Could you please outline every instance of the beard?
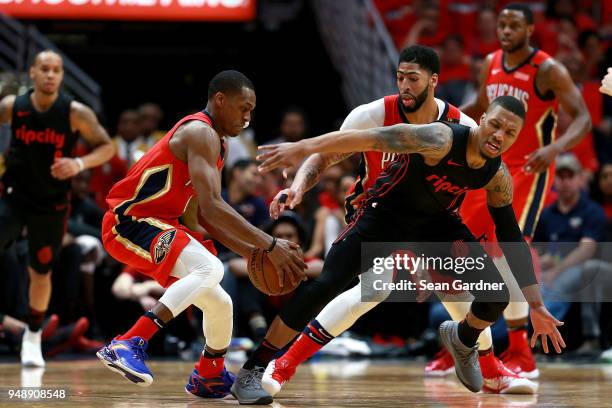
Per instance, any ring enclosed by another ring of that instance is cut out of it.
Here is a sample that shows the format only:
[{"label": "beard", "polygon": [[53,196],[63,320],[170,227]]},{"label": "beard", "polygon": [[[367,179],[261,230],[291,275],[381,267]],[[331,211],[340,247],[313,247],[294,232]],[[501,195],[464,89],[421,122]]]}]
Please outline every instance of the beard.
[{"label": "beard", "polygon": [[426,87],[423,92],[415,97],[415,102],[413,106],[411,107],[406,107],[403,103],[401,104],[402,108],[405,113],[412,113],[416,111],[420,108],[427,98],[429,89]]},{"label": "beard", "polygon": [[525,38],[524,40],[517,43],[510,48],[505,52],[510,53],[511,53],[515,52],[524,47],[527,43],[527,39]]}]

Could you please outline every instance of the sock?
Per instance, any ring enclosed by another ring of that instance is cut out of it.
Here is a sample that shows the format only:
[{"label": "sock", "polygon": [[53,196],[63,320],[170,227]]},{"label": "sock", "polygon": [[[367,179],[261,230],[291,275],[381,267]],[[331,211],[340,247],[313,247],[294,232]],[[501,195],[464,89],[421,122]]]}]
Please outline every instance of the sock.
[{"label": "sock", "polygon": [[313,320],[307,326],[287,352],[282,357],[283,360],[288,360],[296,366],[304,362],[332,340],[335,337],[331,335],[320,325],[319,321]]},{"label": "sock", "polygon": [[279,350],[279,349],[264,339],[260,345],[256,349],[245,363],[243,368],[247,370],[251,370],[257,367],[263,367],[265,368],[268,364],[275,356]]},{"label": "sock", "polygon": [[155,314],[150,311],[148,311],[133,325],[131,329],[124,334],[116,337],[115,340],[127,340],[133,337],[137,336],[142,338],[148,341],[156,334],[158,330],[165,327],[165,323],[160,320]]},{"label": "sock", "polygon": [[46,311],[42,311],[36,310],[30,307],[30,313],[28,317],[28,327],[30,331],[35,332],[41,329],[44,321]]},{"label": "sock", "polygon": [[509,329],[508,328],[509,348],[515,347],[513,348],[524,347],[529,347],[528,342],[528,336],[527,325],[515,328]]},{"label": "sock", "polygon": [[467,323],[466,318],[459,323],[458,330],[458,336],[460,341],[467,347],[472,347],[475,345],[480,334],[484,329],[477,329],[472,327]]},{"label": "sock", "polygon": [[199,361],[195,366],[200,376],[206,378],[219,377],[224,367],[224,358],[227,350],[215,353],[211,352],[205,347],[200,357]]}]

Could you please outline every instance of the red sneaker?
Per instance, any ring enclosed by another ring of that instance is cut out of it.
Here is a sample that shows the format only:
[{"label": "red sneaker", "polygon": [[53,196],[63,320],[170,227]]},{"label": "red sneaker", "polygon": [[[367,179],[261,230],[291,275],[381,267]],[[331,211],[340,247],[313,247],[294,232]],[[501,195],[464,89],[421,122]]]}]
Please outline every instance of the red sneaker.
[{"label": "red sneaker", "polygon": [[442,348],[434,357],[434,359],[427,364],[425,368],[425,376],[432,377],[443,377],[448,375],[454,373],[454,361],[451,354],[445,349],[447,348]]},{"label": "red sneaker", "polygon": [[527,330],[515,330],[508,332],[509,336],[509,347],[500,357],[506,367],[513,371],[521,377],[531,379],[535,379],[539,377],[539,372],[531,349],[528,343],[527,334]]},{"label": "red sneaker", "polygon": [[43,328],[42,335],[42,339],[43,341],[47,340],[54,334],[58,327],[59,323],[59,318],[57,314],[53,314],[51,315],[50,315],[46,323]]},{"label": "red sneaker", "polygon": [[262,388],[272,396],[276,395],[281,389],[284,384],[290,380],[295,373],[297,366],[283,356],[281,358],[272,360],[267,366],[262,378]]},{"label": "red sneaker", "polygon": [[507,394],[535,394],[538,389],[538,384],[526,378],[521,377],[508,368],[491,352],[485,355],[481,355],[479,358],[484,384],[482,389],[484,393]]}]

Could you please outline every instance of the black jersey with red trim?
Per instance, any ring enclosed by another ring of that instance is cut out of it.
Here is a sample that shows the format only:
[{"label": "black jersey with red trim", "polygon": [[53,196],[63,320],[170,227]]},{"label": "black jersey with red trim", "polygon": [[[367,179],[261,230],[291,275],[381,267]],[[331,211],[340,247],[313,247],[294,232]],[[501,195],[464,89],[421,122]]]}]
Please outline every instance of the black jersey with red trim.
[{"label": "black jersey with red trim", "polygon": [[43,209],[62,210],[68,205],[68,196],[71,186],[71,180],[58,180],[51,175],[50,168],[56,158],[71,157],[78,137],[77,133],[73,132],[70,123],[70,107],[73,99],[61,92],[50,108],[44,112],[40,112],[35,109],[31,100],[32,89],[26,93],[15,98],[11,123],[12,134],[9,148],[6,155],[6,171],[3,177],[5,193],[25,200],[33,206]]},{"label": "black jersey with red trim", "polygon": [[[398,157],[395,153],[391,153],[374,151],[361,152],[361,158],[357,172],[356,181],[349,190],[345,199],[346,221],[349,222],[355,211],[366,197],[366,192],[373,187],[377,179],[386,166]],[[402,102],[399,94],[384,96],[384,123],[379,124],[379,126],[389,126],[401,123],[410,123],[401,106]],[[461,111],[456,107],[443,100],[443,105],[444,109],[439,113],[439,120],[455,123],[460,123],[461,119]]]},{"label": "black jersey with red trim", "polygon": [[493,177],[501,166],[501,158],[488,159],[482,167],[475,169],[468,167],[466,156],[470,131],[470,127],[441,121],[451,128],[453,136],[452,146],[449,152],[437,165],[428,166],[421,154],[401,154],[381,173],[374,186],[367,192],[368,196],[357,212],[353,220],[359,231],[367,235],[371,231],[379,231],[393,227],[425,225],[433,219],[457,213],[467,191],[483,188]]}]

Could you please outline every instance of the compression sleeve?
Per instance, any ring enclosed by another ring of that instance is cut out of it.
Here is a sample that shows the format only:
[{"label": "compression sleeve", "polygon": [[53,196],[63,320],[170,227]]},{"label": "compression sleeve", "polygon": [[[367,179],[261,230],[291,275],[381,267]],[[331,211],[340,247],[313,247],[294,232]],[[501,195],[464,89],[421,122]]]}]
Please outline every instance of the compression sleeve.
[{"label": "compression sleeve", "polygon": [[518,225],[513,209],[511,205],[501,207],[488,207],[496,228],[496,234],[499,244],[502,249],[510,268],[520,287],[523,288],[537,283],[532,261],[531,252]]}]

